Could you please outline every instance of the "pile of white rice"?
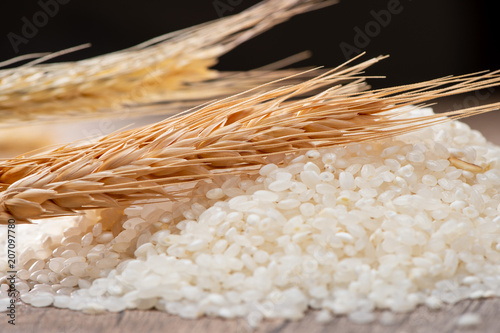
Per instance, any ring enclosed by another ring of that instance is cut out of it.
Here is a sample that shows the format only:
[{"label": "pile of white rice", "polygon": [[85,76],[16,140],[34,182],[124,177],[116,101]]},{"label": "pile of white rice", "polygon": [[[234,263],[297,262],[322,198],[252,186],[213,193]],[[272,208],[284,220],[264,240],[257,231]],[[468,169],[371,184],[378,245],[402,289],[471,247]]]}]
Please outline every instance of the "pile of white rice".
[{"label": "pile of white rice", "polygon": [[[270,164],[263,166],[258,177],[226,177],[213,184],[201,183],[196,189],[191,201],[186,203],[158,203],[126,208],[122,231],[116,236],[90,216],[44,221],[36,226],[17,226],[18,260],[17,287],[24,302],[37,306],[53,306],[91,312],[154,308],[187,318],[209,315],[227,318],[246,317],[252,326],[264,318],[301,318],[309,308],[318,309],[318,320],[327,322],[333,314],[347,314],[354,322],[367,323],[375,320],[374,309],[407,312],[422,304],[435,308],[469,298],[500,296],[500,147],[488,143],[480,133],[457,121],[396,138],[298,154],[277,165]],[[6,291],[7,256],[3,251],[0,260],[0,311],[5,311],[9,301]],[[483,167],[485,171],[477,174],[450,165],[450,156]],[[413,111],[413,115],[430,114],[428,110]],[[2,229],[0,242],[6,242],[6,231]]]}]

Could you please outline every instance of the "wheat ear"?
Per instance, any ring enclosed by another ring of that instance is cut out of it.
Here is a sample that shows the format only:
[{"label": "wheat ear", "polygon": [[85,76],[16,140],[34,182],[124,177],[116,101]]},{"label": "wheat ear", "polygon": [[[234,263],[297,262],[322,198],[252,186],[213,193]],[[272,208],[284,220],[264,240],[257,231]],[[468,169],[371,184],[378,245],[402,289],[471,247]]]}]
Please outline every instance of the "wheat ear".
[{"label": "wheat ear", "polygon": [[[272,71],[264,71],[244,77],[235,73],[222,73],[208,69],[217,62],[217,58],[247,40],[300,13],[333,4],[332,0],[267,0],[241,13],[158,37],[129,49],[75,62],[44,64],[40,63],[69,51],[44,55],[31,62],[16,68],[0,70],[0,114],[1,126],[10,126],[19,124],[19,122],[62,119],[96,111],[103,113],[111,112],[113,108],[132,103],[166,102],[184,100],[210,100],[237,92],[236,87],[261,84],[274,77]],[[30,56],[22,56],[3,64],[9,64],[19,60],[26,60]],[[197,84],[208,80],[212,81],[210,86]]]},{"label": "wheat ear", "polygon": [[[292,153],[302,149],[309,149],[385,138],[423,128],[431,125],[496,109],[500,103],[415,118],[399,117],[414,104],[416,108],[433,99],[497,85],[500,81],[500,72],[443,78],[404,86],[362,92],[357,88],[363,84],[362,70],[381,59],[375,58],[351,67],[342,66],[310,80],[257,93],[248,92],[221,100],[196,110],[179,115],[149,126],[109,135],[92,144],[79,142],[41,153],[16,157],[0,163],[0,214],[3,224],[11,217],[21,222],[39,218],[78,214],[81,210],[123,206],[140,199],[164,199],[180,195],[182,186],[173,187],[168,185],[187,184],[226,173],[255,172],[271,155]],[[321,88],[325,89],[313,97],[295,99],[299,94]]]}]

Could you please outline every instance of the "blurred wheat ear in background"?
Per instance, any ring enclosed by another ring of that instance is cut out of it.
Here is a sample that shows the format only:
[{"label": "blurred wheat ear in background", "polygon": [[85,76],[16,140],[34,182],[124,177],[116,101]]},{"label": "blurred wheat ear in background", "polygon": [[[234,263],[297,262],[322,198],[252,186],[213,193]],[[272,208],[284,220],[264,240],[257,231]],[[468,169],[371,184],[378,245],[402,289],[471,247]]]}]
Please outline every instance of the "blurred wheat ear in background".
[{"label": "blurred wheat ear in background", "polygon": [[[173,102],[184,102],[181,107],[192,106],[241,91],[297,71],[289,70],[282,73],[266,68],[245,73],[237,72],[218,72],[209,68],[217,63],[217,58],[249,39],[298,14],[330,5],[337,1],[311,0],[266,0],[241,13],[161,36],[125,50],[75,62],[43,64],[43,62],[79,48],[43,55],[33,55],[36,59],[19,67],[0,70],[0,127],[16,126],[28,122],[73,120],[82,116],[109,116],[125,105],[139,106],[148,103],[163,102],[161,110],[136,108],[128,109],[127,116],[140,115],[149,111],[166,113],[179,111],[180,106]],[[31,55],[25,55],[3,63],[5,65],[28,59]]]}]

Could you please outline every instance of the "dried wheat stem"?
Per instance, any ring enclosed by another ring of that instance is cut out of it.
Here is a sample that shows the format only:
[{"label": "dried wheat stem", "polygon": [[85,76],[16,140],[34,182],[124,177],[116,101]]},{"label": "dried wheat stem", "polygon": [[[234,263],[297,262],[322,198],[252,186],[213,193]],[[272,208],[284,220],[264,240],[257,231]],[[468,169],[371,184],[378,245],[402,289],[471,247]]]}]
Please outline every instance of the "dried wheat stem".
[{"label": "dried wheat stem", "polygon": [[[493,86],[500,84],[500,72],[469,76],[449,77],[398,87],[369,91],[361,91],[363,70],[381,58],[375,58],[353,66],[341,66],[332,71],[294,85],[285,85],[278,88],[268,87],[267,91],[242,93],[142,128],[111,134],[92,144],[79,142],[48,151],[7,160],[0,163],[0,215],[4,222],[11,216],[20,222],[38,218],[76,214],[81,210],[122,206],[139,199],[172,198],[183,193],[172,191],[164,186],[190,183],[227,173],[255,172],[271,155],[292,153],[300,150],[381,139],[427,127],[431,125],[496,109],[500,104],[492,104],[435,115],[412,118],[399,117],[413,107],[400,108],[418,104],[418,108],[431,99]],[[322,92],[307,98],[295,97],[323,87]]]}]

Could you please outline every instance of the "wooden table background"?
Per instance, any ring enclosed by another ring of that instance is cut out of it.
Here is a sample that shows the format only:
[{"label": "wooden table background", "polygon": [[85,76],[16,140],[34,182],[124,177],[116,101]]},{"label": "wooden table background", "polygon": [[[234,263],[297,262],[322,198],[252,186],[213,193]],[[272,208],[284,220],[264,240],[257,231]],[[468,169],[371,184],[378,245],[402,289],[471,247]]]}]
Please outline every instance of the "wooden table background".
[{"label": "wooden table background", "polygon": [[[107,313],[99,315],[90,315],[65,309],[49,308],[34,308],[30,306],[20,305],[16,314],[16,326],[8,325],[5,313],[1,313],[0,332],[62,332],[66,333],[91,332],[173,332],[177,333],[198,332],[209,332],[242,333],[251,332],[244,319],[234,320],[225,320],[217,318],[202,318],[195,320],[186,320],[163,312],[130,310],[119,313]],[[395,324],[385,326],[376,321],[368,325],[353,324],[344,316],[335,317],[327,324],[320,324],[315,321],[315,314],[312,310],[302,319],[298,321],[278,320],[264,321],[254,333],[280,333],[291,332],[296,333],[305,332],[310,333],[331,332],[354,333],[368,332],[381,333],[426,333],[441,332],[445,333],[458,331],[463,332],[500,332],[500,298],[469,300],[446,306],[440,310],[430,310],[423,306],[410,313],[404,314],[396,314]],[[480,130],[488,140],[500,145],[500,110],[491,113],[478,116],[464,120],[473,128]],[[495,94],[486,98],[481,95],[468,95],[445,99],[433,109],[439,111],[451,110],[454,106],[477,102],[481,104],[500,101],[500,94]],[[457,318],[462,314],[470,312],[481,314],[482,321],[479,326],[467,329],[456,327]],[[379,317],[381,312],[376,312]]]}]

